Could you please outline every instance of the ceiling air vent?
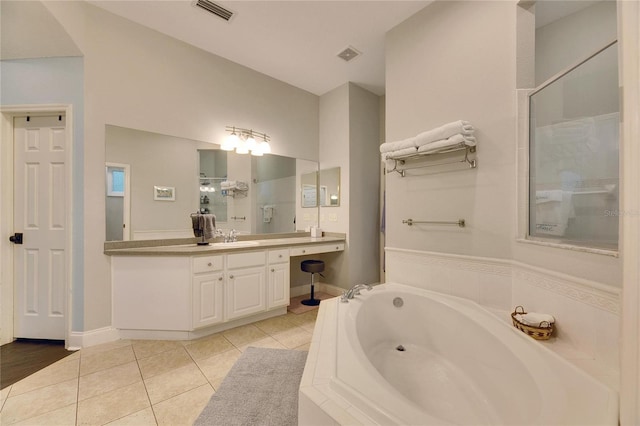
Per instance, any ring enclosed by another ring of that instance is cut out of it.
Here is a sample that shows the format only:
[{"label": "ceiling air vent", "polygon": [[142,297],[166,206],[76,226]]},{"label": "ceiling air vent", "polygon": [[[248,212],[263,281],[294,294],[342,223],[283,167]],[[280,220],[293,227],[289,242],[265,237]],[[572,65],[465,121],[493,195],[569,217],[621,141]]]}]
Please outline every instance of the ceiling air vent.
[{"label": "ceiling air vent", "polygon": [[348,62],[361,54],[358,50],[351,46],[349,46],[343,50],[339,53],[338,52],[337,56],[344,60]]},{"label": "ceiling air vent", "polygon": [[211,1],[207,0],[196,0],[193,5],[203,9],[227,21],[231,19],[234,14],[233,12]]}]

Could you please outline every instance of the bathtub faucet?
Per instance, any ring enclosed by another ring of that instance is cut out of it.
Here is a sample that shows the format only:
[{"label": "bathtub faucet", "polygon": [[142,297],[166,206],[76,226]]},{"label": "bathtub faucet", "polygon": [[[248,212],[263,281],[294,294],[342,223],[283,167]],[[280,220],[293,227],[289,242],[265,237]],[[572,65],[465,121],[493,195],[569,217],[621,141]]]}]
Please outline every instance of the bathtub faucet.
[{"label": "bathtub faucet", "polygon": [[361,289],[367,289],[368,291],[372,290],[372,286],[367,284],[357,284],[347,291],[342,294],[341,298],[341,302],[345,303],[349,303],[348,302],[349,299],[353,299],[355,295],[359,295]]}]

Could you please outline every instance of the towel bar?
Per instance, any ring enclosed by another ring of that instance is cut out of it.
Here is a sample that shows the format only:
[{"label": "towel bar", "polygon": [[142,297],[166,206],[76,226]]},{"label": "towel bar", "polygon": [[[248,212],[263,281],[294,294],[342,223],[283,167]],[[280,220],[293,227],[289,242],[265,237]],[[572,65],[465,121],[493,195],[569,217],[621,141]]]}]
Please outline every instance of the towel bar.
[{"label": "towel bar", "polygon": [[402,221],[403,224],[407,224],[408,226],[412,226],[413,224],[417,224],[421,223],[424,224],[447,225],[456,225],[462,228],[466,226],[465,221],[464,219],[460,219],[457,221],[416,221],[410,218],[409,219],[403,220]]},{"label": "towel bar", "polygon": [[[456,147],[448,150],[432,153],[418,153],[396,157],[390,157],[389,159],[395,162],[393,169],[386,171],[389,172],[398,172],[404,178],[407,170],[444,165],[462,163],[467,163],[471,169],[476,168],[477,166],[477,159],[469,159],[469,154],[476,152],[476,146],[464,146],[462,147]],[[424,157],[459,152],[464,150],[464,159],[442,163],[428,164],[424,164],[413,167],[404,167],[400,170],[397,166],[405,166],[406,161],[418,159]]]}]

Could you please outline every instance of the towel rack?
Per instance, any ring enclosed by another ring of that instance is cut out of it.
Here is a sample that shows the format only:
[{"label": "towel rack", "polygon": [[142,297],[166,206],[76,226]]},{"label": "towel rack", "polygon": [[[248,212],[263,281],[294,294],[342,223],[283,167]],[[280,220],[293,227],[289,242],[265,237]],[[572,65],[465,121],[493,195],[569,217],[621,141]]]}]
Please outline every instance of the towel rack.
[{"label": "towel rack", "polygon": [[465,220],[466,219],[460,219],[457,221],[417,221],[410,218],[409,219],[403,220],[402,221],[403,224],[408,224],[406,225],[411,226],[414,224],[420,224],[420,223],[424,224],[447,225],[456,225],[462,228],[466,227]]},{"label": "towel rack", "polygon": [[246,216],[241,216],[243,217],[237,216],[232,216],[231,219],[234,220],[246,220]]},{"label": "towel rack", "polygon": [[[477,166],[477,159],[469,159],[469,154],[476,153],[476,147],[464,145],[465,146],[460,146],[450,149],[432,153],[423,153],[419,152],[395,157],[388,157],[389,160],[394,160],[394,168],[387,171],[400,173],[401,177],[405,177],[405,171],[413,169],[461,163],[467,163],[471,169],[476,168]],[[429,156],[459,152],[464,151],[464,159],[443,163],[429,164],[424,164],[413,167],[407,167],[397,168],[400,166],[404,166],[407,161],[420,159]]]}]

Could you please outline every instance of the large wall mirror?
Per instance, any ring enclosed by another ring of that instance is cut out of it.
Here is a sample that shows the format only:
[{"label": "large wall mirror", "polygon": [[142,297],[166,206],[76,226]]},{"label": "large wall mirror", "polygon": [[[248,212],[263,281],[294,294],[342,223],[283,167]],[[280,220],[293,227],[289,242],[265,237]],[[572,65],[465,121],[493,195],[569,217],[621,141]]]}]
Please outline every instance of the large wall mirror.
[{"label": "large wall mirror", "polygon": [[317,215],[304,214],[304,220],[295,221],[301,214],[297,207],[301,196],[297,189],[303,175],[318,172],[318,162],[269,154],[258,157],[219,150],[219,145],[128,128],[106,125],[106,241],[182,238],[193,237],[190,215],[198,211],[215,214],[217,228],[234,229],[246,234],[284,233],[304,229],[306,221],[316,219]]},{"label": "large wall mirror", "polygon": [[301,206],[304,208],[315,208],[319,206],[324,207],[338,207],[340,204],[340,166],[335,168],[323,169],[318,172],[309,173],[302,175],[300,191],[301,191]]}]

